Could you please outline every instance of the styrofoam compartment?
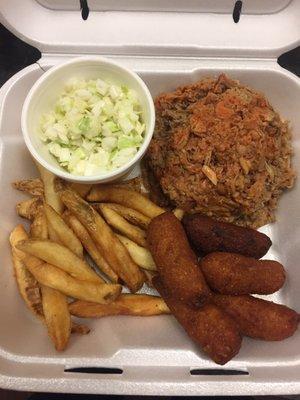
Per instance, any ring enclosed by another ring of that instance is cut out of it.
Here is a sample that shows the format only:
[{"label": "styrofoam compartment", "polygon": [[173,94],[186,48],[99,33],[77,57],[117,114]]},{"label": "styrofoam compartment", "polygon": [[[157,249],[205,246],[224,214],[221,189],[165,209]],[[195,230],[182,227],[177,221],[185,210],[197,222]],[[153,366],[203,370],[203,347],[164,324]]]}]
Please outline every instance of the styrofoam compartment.
[{"label": "styrofoam compartment", "polygon": [[[218,366],[206,357],[197,346],[193,344],[172,316],[140,317],[112,317],[86,321],[92,330],[88,336],[72,336],[68,349],[62,353],[56,353],[43,326],[31,316],[18,294],[12,271],[8,235],[15,225],[23,221],[16,215],[14,205],[25,197],[9,185],[14,180],[36,176],[36,171],[23,141],[20,126],[20,117],[23,102],[31,86],[48,68],[66,58],[68,54],[54,55],[45,54],[39,62],[21,71],[9,80],[1,89],[0,130],[0,174],[2,193],[0,199],[1,224],[0,245],[1,258],[0,273],[0,316],[1,320],[0,339],[0,386],[13,389],[83,393],[184,395],[297,394],[300,390],[300,332],[282,342],[264,342],[244,338],[240,353],[224,367]],[[298,78],[279,67],[274,59],[180,57],[181,50],[179,44],[177,57],[150,56],[113,56],[116,60],[139,73],[148,86],[153,96],[161,92],[171,90],[182,84],[188,84],[209,75],[217,75],[223,72],[247,85],[262,91],[282,116],[290,121],[293,132],[294,159],[292,164],[300,175],[300,122],[298,116],[300,100],[300,82]],[[282,196],[277,214],[277,221],[262,228],[271,238],[274,243],[266,257],[282,262],[287,269],[288,277],[284,288],[269,298],[300,311],[300,275],[298,265],[300,258],[300,215],[298,210],[300,187],[297,181],[295,187]],[[295,1],[291,1],[287,7],[278,13],[286,14],[289,7],[295,7]],[[25,2],[31,6],[37,2],[29,0]],[[98,368],[91,374],[89,368]],[[2,16],[2,21],[7,22],[7,18]],[[78,373],[73,369],[81,368]]]}]

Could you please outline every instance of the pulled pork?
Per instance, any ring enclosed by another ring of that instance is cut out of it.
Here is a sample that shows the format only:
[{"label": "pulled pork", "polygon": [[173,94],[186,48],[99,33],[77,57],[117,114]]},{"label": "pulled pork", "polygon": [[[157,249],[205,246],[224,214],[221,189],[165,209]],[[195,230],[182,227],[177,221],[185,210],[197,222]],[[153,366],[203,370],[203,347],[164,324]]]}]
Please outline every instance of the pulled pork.
[{"label": "pulled pork", "polygon": [[[207,78],[193,84],[179,88],[175,92],[161,94],[155,99],[156,113],[156,126],[154,135],[146,156],[145,161],[150,174],[156,181],[164,196],[164,201],[160,195],[160,201],[183,209],[189,212],[199,212],[223,221],[256,228],[275,220],[274,213],[282,190],[293,187],[295,175],[291,167],[291,136],[287,122],[283,122],[263,95],[222,74],[217,79]],[[154,186],[152,178],[150,183]]]}]

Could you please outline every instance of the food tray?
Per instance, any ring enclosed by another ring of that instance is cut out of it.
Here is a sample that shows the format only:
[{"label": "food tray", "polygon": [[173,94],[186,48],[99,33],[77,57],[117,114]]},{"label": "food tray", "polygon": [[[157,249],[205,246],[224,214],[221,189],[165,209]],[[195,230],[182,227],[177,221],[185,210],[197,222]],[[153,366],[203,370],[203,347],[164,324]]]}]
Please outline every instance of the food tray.
[{"label": "food tray", "polygon": [[[22,222],[15,212],[14,205],[24,197],[12,188],[9,182],[37,175],[21,135],[20,120],[22,104],[31,86],[49,67],[66,59],[70,55],[54,53],[46,53],[38,63],[24,69],[9,80],[0,91],[1,102],[0,119],[0,175],[2,191],[0,201],[1,224],[0,229],[1,278],[0,283],[0,317],[1,321],[0,338],[0,387],[18,390],[110,394],[178,395],[205,395],[296,394],[300,392],[300,331],[290,338],[282,342],[264,342],[244,338],[240,353],[224,367],[218,366],[211,361],[192,343],[172,316],[158,316],[149,318],[133,317],[112,317],[87,321],[92,331],[88,336],[72,337],[68,349],[59,355],[53,348],[42,325],[30,315],[17,292],[16,284],[13,277],[8,240],[9,233],[16,224]],[[275,59],[267,58],[253,59],[241,57],[216,58],[202,57],[185,57],[181,54],[173,57],[155,56],[130,56],[114,55],[113,58],[138,72],[145,81],[153,96],[163,91],[171,90],[182,84],[187,84],[208,75],[216,75],[223,72],[263,92],[281,115],[290,120],[294,134],[293,143],[295,155],[292,163],[300,176],[300,122],[299,118],[300,82],[298,78],[278,66]],[[300,275],[298,264],[300,257],[300,218],[299,209],[300,187],[297,182],[294,188],[282,196],[277,214],[277,222],[266,226],[261,230],[271,237],[273,245],[266,257],[283,262],[288,272],[287,284],[279,292],[269,298],[300,311]]]}]

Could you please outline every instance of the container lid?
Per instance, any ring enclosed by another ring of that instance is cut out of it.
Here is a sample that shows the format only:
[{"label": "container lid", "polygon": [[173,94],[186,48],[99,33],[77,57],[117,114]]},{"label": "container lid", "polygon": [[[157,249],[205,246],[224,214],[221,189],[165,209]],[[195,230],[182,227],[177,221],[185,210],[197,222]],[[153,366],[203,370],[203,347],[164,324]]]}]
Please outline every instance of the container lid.
[{"label": "container lid", "polygon": [[[226,0],[113,0],[21,0],[2,1],[0,16],[1,22],[21,38],[39,49],[42,53],[85,54],[137,55],[142,56],[225,57],[274,58],[300,44],[300,0],[246,0],[242,1]],[[84,9],[81,13],[80,4]]]}]

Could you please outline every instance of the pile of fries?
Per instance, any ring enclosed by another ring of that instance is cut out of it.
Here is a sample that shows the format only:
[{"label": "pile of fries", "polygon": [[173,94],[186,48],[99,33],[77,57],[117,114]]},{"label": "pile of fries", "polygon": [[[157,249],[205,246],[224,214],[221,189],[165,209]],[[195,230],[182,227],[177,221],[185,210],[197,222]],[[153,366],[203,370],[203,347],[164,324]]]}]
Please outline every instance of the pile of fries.
[{"label": "pile of fries", "polygon": [[[146,246],[146,231],[151,219],[165,211],[153,203],[143,194],[136,191],[140,186],[139,178],[115,185],[82,185],[61,181],[41,166],[37,165],[41,178],[13,182],[13,186],[31,196],[28,200],[20,202],[16,207],[17,213],[31,222],[28,234],[22,224],[14,228],[10,236],[14,269],[19,291],[30,311],[45,324],[49,335],[58,351],[65,350],[71,333],[89,334],[89,328],[72,320],[73,316],[84,318],[97,318],[112,315],[127,315],[146,316],[170,313],[162,298],[156,296],[137,294],[145,282],[151,285],[151,279],[156,267],[152,257]],[[181,211],[177,209],[175,213],[178,218],[182,217]],[[121,293],[124,285],[131,293]]]}]

